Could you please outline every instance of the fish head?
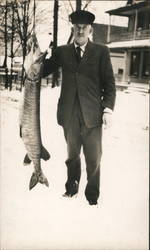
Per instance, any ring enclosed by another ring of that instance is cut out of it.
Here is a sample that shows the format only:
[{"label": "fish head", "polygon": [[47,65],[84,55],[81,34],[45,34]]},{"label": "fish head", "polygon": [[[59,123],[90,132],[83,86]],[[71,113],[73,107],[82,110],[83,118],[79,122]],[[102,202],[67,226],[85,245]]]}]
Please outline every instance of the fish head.
[{"label": "fish head", "polygon": [[45,54],[41,53],[37,38],[35,34],[32,34],[29,38],[27,44],[27,54],[25,59],[24,66],[25,71],[29,78],[30,78],[34,79],[35,77],[38,78],[40,74],[41,68]]},{"label": "fish head", "polygon": [[33,34],[31,34],[28,39],[27,44],[27,56],[31,51],[34,55],[35,52],[36,54],[39,53],[40,54],[41,53],[38,41],[35,33]]}]

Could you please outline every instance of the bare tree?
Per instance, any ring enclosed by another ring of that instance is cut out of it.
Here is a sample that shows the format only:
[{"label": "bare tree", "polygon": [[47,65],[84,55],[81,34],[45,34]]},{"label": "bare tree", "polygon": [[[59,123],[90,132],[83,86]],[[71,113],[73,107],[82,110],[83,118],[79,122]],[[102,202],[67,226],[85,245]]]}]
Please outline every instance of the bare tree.
[{"label": "bare tree", "polygon": [[[53,32],[53,40],[52,55],[57,46],[57,42],[58,30],[58,5],[59,7],[58,2],[58,0],[54,0],[54,17]],[[59,74],[58,76],[59,72],[57,71],[53,73],[52,82],[52,88],[58,85],[58,80]]]},{"label": "bare tree", "polygon": [[13,65],[14,51],[13,52],[14,48],[13,50],[14,46],[14,37],[15,29],[14,22],[15,16],[14,18],[15,12],[15,7],[16,7],[14,2],[12,2],[11,5],[12,11],[11,16],[12,14],[11,21],[11,66],[10,79],[9,88],[11,91],[12,87],[13,71]]},{"label": "bare tree", "polygon": [[4,35],[5,51],[5,56],[3,66],[5,69],[6,78],[5,79],[5,88],[8,88],[8,73],[7,58],[7,22],[8,8],[8,4],[7,0],[6,1],[4,8],[4,14],[5,12],[4,21],[5,19],[4,24]]},{"label": "bare tree", "polygon": [[22,48],[22,59],[23,57],[22,66],[21,83],[21,90],[23,85],[24,87],[24,79],[25,81],[24,72],[24,66],[25,58],[27,51],[27,41],[30,35],[29,33],[28,35],[29,21],[29,10],[30,0],[20,1],[15,0],[16,6],[15,11],[16,9],[17,21],[17,28],[20,39],[21,44]]},{"label": "bare tree", "polygon": [[81,10],[82,2],[82,0],[76,0],[76,10]]},{"label": "bare tree", "polygon": [[93,0],[87,0],[85,6],[84,5],[83,10],[85,10],[92,1]]},{"label": "bare tree", "polygon": [[[2,40],[4,40],[4,45],[5,55],[4,59],[3,68],[5,68],[5,88],[9,87],[10,91],[12,88],[13,68],[13,62],[14,56],[18,49],[20,45],[14,50],[14,36],[18,41],[19,39],[23,49],[23,58],[25,58],[25,48],[26,46],[24,40],[25,42],[26,26],[26,18],[27,10],[25,1],[9,0],[7,0],[1,4],[1,9],[3,9],[1,19],[1,29],[0,31],[2,35]],[[11,58],[11,63],[10,74],[8,74],[8,56],[12,57]]]}]

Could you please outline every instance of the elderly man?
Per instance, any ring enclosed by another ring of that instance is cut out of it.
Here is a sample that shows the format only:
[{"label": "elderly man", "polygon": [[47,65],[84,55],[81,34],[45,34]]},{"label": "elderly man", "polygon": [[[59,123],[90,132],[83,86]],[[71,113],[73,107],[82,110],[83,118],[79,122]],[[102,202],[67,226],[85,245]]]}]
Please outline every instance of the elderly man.
[{"label": "elderly man", "polygon": [[90,205],[96,205],[97,203],[100,191],[100,162],[102,154],[102,124],[104,123],[106,127],[110,127],[112,113],[115,101],[115,83],[108,49],[107,46],[95,44],[88,39],[92,31],[92,23],[94,22],[95,16],[87,11],[81,10],[73,12],[70,16],[70,19],[73,25],[74,40],[72,44],[58,47],[52,56],[44,61],[44,68],[43,75],[46,76],[51,73],[56,71],[60,66],[62,69],[62,81],[61,92],[58,104],[57,114],[58,124],[62,126],[64,130],[64,134],[67,145],[68,157],[66,161],[67,171],[66,191],[64,195],[66,197],[72,197],[78,193],[81,171],[80,153],[82,145],[86,163],[87,179],[87,184],[85,190],[85,195]]}]

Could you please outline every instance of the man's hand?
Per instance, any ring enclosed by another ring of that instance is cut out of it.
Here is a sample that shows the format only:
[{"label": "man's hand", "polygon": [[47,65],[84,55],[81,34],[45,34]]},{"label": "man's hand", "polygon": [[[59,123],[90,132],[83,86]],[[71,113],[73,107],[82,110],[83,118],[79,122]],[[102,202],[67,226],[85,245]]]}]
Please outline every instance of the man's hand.
[{"label": "man's hand", "polygon": [[46,53],[46,58],[49,58],[50,57],[52,52],[51,50],[52,49],[48,47],[47,51],[46,49],[47,55]]},{"label": "man's hand", "polygon": [[103,118],[104,129],[107,129],[111,127],[112,125],[112,113],[106,112],[104,112],[103,115],[102,120]]}]

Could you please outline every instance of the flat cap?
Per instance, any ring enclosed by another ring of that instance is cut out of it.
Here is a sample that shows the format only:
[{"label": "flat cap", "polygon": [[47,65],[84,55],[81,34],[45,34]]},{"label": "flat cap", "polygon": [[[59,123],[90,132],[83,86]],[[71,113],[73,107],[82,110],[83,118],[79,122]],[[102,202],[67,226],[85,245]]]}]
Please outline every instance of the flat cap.
[{"label": "flat cap", "polygon": [[69,16],[69,18],[72,24],[91,24],[93,23],[95,19],[95,15],[88,11],[82,10],[77,10],[79,11],[72,12]]}]

